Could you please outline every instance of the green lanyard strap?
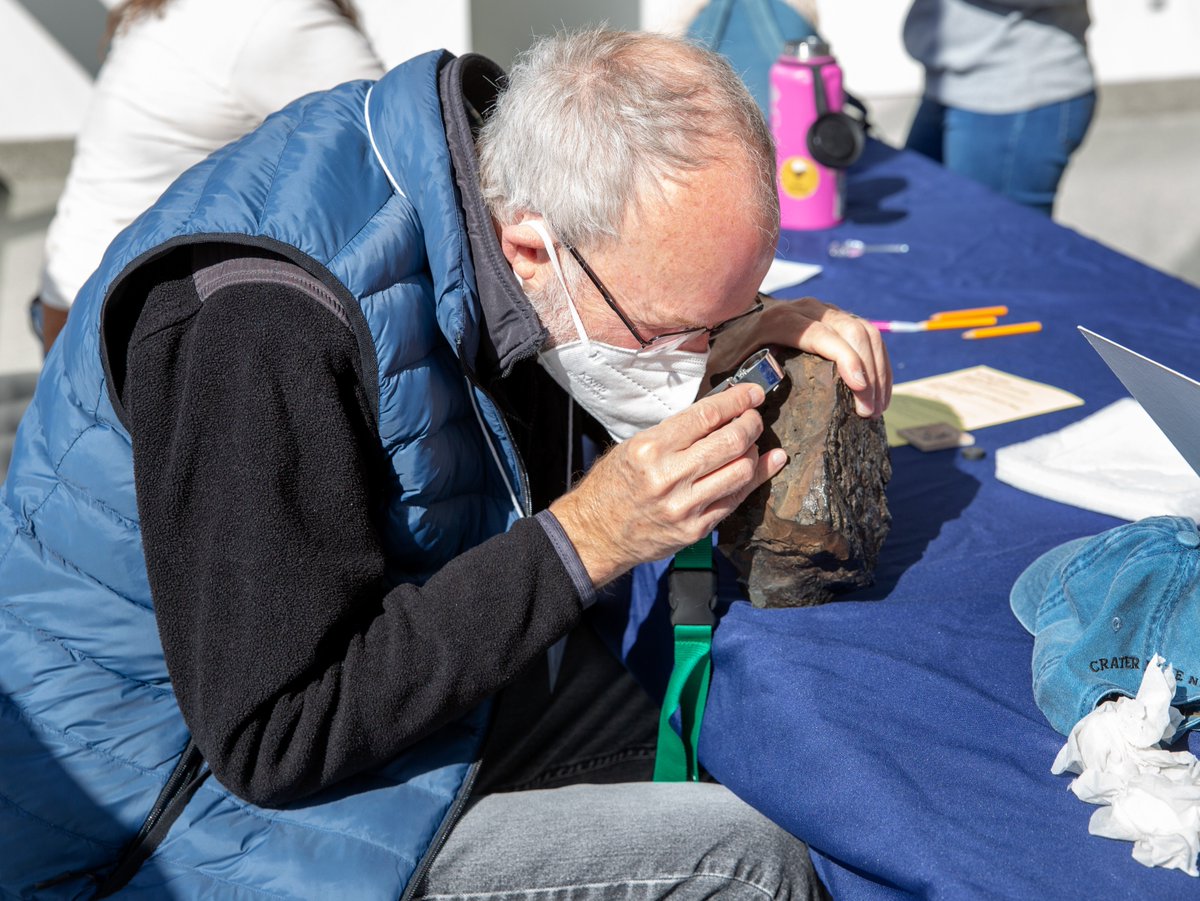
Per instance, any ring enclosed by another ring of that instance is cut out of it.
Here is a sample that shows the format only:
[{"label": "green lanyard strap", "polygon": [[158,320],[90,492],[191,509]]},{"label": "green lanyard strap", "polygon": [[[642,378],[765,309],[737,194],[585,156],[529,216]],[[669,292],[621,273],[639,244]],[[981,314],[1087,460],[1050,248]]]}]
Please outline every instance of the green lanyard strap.
[{"label": "green lanyard strap", "polygon": [[[674,663],[661,713],[654,776],[655,781],[699,781],[699,766],[696,754],[711,677],[711,642],[714,620],[713,608],[716,597],[711,535],[676,554],[669,577],[669,597],[674,635]],[[675,732],[669,721],[677,709],[680,713],[680,734]]]}]

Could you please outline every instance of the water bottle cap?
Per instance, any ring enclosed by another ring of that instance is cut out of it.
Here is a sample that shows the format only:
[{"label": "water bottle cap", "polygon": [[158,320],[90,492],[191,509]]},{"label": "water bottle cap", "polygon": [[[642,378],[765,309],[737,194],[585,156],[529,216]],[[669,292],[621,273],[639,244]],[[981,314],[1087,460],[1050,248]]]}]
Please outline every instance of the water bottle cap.
[{"label": "water bottle cap", "polygon": [[829,44],[817,35],[811,35],[803,39],[786,41],[783,55],[802,61],[806,61],[814,58],[831,56]]}]

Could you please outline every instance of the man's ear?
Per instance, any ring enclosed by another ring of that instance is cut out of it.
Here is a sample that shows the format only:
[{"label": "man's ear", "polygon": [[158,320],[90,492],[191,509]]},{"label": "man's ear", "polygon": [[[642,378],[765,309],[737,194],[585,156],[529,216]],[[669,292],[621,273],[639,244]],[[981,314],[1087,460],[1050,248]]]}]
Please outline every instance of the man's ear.
[{"label": "man's ear", "polygon": [[541,288],[541,280],[549,266],[549,259],[544,242],[538,232],[527,224],[530,219],[537,218],[524,213],[519,221],[498,227],[503,252],[518,277],[534,289]]}]

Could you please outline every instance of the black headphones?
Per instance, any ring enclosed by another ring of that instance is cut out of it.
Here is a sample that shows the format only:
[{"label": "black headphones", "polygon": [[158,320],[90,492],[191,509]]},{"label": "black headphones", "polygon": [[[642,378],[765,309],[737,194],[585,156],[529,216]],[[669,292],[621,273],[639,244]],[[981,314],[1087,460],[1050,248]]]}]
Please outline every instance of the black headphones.
[{"label": "black headphones", "polygon": [[[814,97],[817,117],[807,132],[807,146],[814,160],[820,164],[832,168],[840,169],[850,167],[861,155],[865,146],[865,122],[842,112],[830,112],[821,68],[832,63],[824,62],[815,63],[797,58],[798,63],[810,69],[813,79]],[[806,45],[814,55],[828,56],[828,47],[815,36],[801,42],[789,43],[786,51],[799,57],[799,45]],[[846,103],[866,112],[860,103],[847,95]]]}]

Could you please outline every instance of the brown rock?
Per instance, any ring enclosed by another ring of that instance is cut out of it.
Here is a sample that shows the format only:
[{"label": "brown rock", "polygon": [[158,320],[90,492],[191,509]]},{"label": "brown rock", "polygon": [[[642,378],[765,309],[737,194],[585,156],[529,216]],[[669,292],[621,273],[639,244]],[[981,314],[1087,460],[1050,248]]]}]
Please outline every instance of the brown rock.
[{"label": "brown rock", "polygon": [[776,477],[750,495],[719,527],[719,546],[737,568],[749,599],[759,607],[811,606],[831,601],[838,592],[871,584],[878,553],[891,525],[884,490],[891,473],[883,421],[861,419],[855,412],[852,394],[837,375],[834,364],[812,354],[775,352],[790,381],[770,394],[762,407],[765,429],[759,444],[761,451],[782,446],[790,460]]}]

